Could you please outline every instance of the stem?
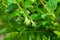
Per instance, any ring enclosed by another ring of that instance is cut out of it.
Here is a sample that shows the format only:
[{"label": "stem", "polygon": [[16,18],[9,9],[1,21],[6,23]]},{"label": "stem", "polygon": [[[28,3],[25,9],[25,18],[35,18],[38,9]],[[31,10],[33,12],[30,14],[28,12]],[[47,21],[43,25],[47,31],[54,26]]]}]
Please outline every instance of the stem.
[{"label": "stem", "polygon": [[6,7],[4,8],[8,8],[8,7],[4,2],[4,0],[0,0],[2,1],[2,5]]},{"label": "stem", "polygon": [[42,0],[46,3],[48,3],[44,0]]},{"label": "stem", "polygon": [[45,9],[50,13],[51,12],[48,8],[44,3],[43,0],[40,0]]},{"label": "stem", "polygon": [[16,3],[20,10],[22,10],[22,8],[21,8],[19,3],[16,1]]},{"label": "stem", "polygon": [[44,7],[48,12],[49,13],[51,14],[54,19],[55,17],[55,19],[59,24],[60,22],[60,20],[56,17],[54,13],[50,11],[46,5],[44,4],[43,0],[40,0],[42,4]]}]

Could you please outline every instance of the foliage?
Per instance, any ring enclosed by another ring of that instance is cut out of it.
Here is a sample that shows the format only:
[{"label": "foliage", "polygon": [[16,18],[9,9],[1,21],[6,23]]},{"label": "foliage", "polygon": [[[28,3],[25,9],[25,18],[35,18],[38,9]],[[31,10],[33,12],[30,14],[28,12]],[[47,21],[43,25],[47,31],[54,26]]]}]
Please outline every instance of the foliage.
[{"label": "foliage", "polygon": [[5,35],[5,36],[4,40],[60,40],[60,0],[0,0],[0,34]]}]

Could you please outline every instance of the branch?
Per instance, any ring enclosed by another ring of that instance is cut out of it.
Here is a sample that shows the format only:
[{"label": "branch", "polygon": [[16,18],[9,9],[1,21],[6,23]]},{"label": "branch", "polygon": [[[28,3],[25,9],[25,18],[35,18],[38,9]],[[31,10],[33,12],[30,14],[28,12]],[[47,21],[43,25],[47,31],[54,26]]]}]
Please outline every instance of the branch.
[{"label": "branch", "polygon": [[48,12],[49,13],[51,14],[54,19],[55,17],[55,19],[59,24],[60,22],[60,20],[56,17],[54,13],[50,11],[48,7],[44,4],[43,0],[40,0],[40,1],[44,7]]},{"label": "branch", "polygon": [[40,0],[40,1],[46,10],[50,13],[51,12],[48,8],[44,3],[43,0]]},{"label": "branch", "polygon": [[17,0],[16,1],[16,3],[20,10],[22,10],[22,7],[21,9],[19,2],[18,4]]},{"label": "branch", "polygon": [[8,8],[8,7],[4,2],[4,0],[0,0],[2,1],[2,5],[6,7],[4,8]]}]

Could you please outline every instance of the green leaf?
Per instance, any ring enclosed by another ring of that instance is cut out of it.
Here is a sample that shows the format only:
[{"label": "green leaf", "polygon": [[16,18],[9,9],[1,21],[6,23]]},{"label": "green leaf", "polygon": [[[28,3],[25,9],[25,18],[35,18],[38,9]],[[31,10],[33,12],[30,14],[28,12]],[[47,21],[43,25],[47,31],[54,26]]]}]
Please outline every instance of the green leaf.
[{"label": "green leaf", "polygon": [[48,16],[52,14],[43,14],[42,13],[41,18],[44,19]]},{"label": "green leaf", "polygon": [[25,0],[18,0],[18,2],[23,2]]},{"label": "green leaf", "polygon": [[6,27],[0,30],[1,35],[2,34],[5,34],[6,32],[7,27],[6,29]]},{"label": "green leaf", "polygon": [[54,33],[58,36],[60,36],[60,32],[58,31],[54,31]]},{"label": "green leaf", "polygon": [[48,38],[44,35],[43,34],[42,40],[48,40]]},{"label": "green leaf", "polygon": [[10,20],[16,15],[13,13],[9,15],[7,19]]},{"label": "green leaf", "polygon": [[39,34],[37,34],[37,39],[35,40],[41,40],[41,38]]},{"label": "green leaf", "polygon": [[5,39],[3,40],[11,40],[19,34],[18,32],[12,32],[8,34],[7,34]]},{"label": "green leaf", "polygon": [[15,12],[18,7],[16,4],[12,3],[8,5],[8,9],[4,10],[8,13],[10,13]]},{"label": "green leaf", "polygon": [[57,7],[57,0],[49,0],[47,3],[47,7],[52,11],[54,11]]},{"label": "green leaf", "polygon": [[16,3],[16,0],[8,0],[9,3]]},{"label": "green leaf", "polygon": [[57,2],[60,2],[60,0],[57,0]]},{"label": "green leaf", "polygon": [[38,14],[33,14],[29,17],[33,20],[37,20],[41,18],[42,17]]},{"label": "green leaf", "polygon": [[26,0],[25,3],[25,8],[31,7],[31,1],[30,0]]}]

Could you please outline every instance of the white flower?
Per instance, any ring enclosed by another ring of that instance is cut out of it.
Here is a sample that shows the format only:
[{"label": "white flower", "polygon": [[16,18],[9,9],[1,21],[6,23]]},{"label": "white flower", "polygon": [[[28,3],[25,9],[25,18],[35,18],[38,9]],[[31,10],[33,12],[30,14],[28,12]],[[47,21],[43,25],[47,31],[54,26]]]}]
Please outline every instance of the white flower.
[{"label": "white flower", "polygon": [[25,16],[25,21],[24,22],[26,25],[30,25],[30,20],[26,17]]},{"label": "white flower", "polygon": [[27,9],[27,13],[29,13],[30,15],[30,13]]},{"label": "white flower", "polygon": [[36,27],[36,22],[32,21],[30,22],[32,22],[32,26]]}]

